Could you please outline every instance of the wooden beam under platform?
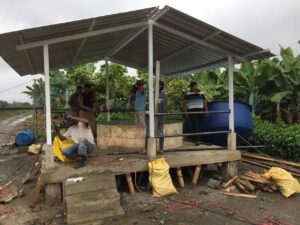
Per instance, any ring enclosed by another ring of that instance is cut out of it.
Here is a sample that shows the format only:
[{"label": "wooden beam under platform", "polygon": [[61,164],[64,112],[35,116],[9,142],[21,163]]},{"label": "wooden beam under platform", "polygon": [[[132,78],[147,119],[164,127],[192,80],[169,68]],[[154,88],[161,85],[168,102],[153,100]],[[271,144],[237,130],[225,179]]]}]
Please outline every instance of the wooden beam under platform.
[{"label": "wooden beam under platform", "polygon": [[[116,175],[147,171],[148,171],[148,160],[146,155],[135,154],[116,156],[107,155],[102,151],[99,155],[91,157],[86,166],[79,169],[73,169],[72,164],[64,163],[55,163],[55,168],[48,170],[43,166],[41,174],[44,184],[55,183],[59,183],[64,181],[68,178],[102,173],[105,172],[111,172]],[[165,157],[171,168],[185,167],[190,166],[208,164],[237,161],[241,159],[241,155],[240,151],[216,150],[211,150],[207,151],[179,152],[166,152],[161,156]]]}]

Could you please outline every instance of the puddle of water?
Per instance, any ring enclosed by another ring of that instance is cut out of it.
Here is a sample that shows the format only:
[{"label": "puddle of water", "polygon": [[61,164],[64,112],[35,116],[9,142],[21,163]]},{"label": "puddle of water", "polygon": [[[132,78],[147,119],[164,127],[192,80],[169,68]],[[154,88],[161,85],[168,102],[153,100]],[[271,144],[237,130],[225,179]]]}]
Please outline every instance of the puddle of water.
[{"label": "puddle of water", "polygon": [[13,125],[17,125],[25,121],[30,118],[32,118],[32,115],[27,115],[27,116],[20,118],[16,120],[11,123]]}]

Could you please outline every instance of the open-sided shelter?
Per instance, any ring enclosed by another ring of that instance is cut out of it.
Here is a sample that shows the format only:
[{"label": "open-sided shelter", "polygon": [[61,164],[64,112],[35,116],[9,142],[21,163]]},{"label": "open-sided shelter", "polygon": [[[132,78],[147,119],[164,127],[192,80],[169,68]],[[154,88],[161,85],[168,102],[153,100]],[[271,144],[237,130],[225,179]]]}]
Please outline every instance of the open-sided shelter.
[{"label": "open-sided shelter", "polygon": [[[149,115],[150,139],[155,140],[154,121],[153,72],[156,68],[158,73],[166,77],[182,74],[186,74],[211,68],[228,67],[229,85],[229,121],[230,134],[229,149],[235,150],[234,120],[233,93],[233,64],[274,56],[267,50],[263,49],[168,6],[161,9],[157,7],[81,20],[5,33],[0,35],[0,55],[20,76],[43,73],[45,77],[46,109],[46,122],[47,144],[51,147],[51,110],[50,103],[49,70],[64,68],[75,65],[102,60],[110,61],[141,70],[148,71],[149,77]],[[154,147],[149,150],[149,158],[155,158],[156,151]],[[109,97],[109,82],[107,73],[107,100]],[[48,162],[49,168],[54,157],[49,155]],[[158,62],[160,72],[154,62]]]}]

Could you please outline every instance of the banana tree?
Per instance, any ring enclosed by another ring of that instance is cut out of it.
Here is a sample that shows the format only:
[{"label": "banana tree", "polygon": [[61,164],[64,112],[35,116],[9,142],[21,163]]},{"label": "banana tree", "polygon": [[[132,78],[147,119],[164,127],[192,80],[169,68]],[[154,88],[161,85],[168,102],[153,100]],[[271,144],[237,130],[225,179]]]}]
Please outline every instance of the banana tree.
[{"label": "banana tree", "polygon": [[[292,49],[289,47],[285,49],[281,46],[280,56],[281,54],[282,60],[280,64],[283,69],[285,74],[287,74],[287,78],[289,82],[289,91],[290,89],[289,99],[288,112],[289,112],[293,109],[295,110],[297,117],[297,123],[300,123],[300,55],[299,55],[295,58]],[[292,112],[288,115],[292,117],[292,116]],[[287,120],[292,121],[292,118],[290,118]]]}]

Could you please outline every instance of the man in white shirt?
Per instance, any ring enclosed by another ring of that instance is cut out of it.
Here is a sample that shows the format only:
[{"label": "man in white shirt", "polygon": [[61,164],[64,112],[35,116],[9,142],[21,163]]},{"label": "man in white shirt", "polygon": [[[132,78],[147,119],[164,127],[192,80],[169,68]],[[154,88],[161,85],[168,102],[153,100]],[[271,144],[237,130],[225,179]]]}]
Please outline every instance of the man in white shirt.
[{"label": "man in white shirt", "polygon": [[65,134],[61,135],[59,128],[54,124],[54,126],[56,133],[60,140],[72,139],[76,144],[72,146],[66,148],[62,150],[62,154],[70,158],[75,158],[79,157],[79,161],[78,162],[74,167],[75,169],[85,166],[85,162],[87,158],[87,155],[91,153],[95,148],[96,147],[92,131],[88,124],[88,120],[74,116],[73,116],[69,113],[66,118],[77,122],[77,124],[69,127]]}]

